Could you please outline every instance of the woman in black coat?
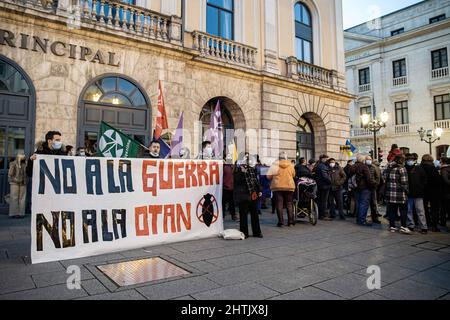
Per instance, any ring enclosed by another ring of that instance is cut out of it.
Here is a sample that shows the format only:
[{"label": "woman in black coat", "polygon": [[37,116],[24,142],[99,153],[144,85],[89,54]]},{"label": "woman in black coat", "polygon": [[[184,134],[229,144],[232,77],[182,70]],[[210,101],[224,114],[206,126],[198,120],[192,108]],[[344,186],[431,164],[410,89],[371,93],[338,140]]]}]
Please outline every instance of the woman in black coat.
[{"label": "woman in black coat", "polygon": [[440,211],[441,193],[441,177],[437,169],[434,164],[434,158],[430,155],[424,155],[422,158],[421,166],[424,170],[427,176],[427,182],[425,187],[424,202],[424,206],[427,223],[427,225],[431,227],[432,232],[440,232],[438,225],[439,215]]},{"label": "woman in black coat", "polygon": [[256,168],[257,160],[256,156],[246,156],[242,153],[235,167],[233,176],[234,178],[234,201],[238,204],[240,217],[240,230],[245,236],[247,238],[249,237],[248,222],[248,213],[250,213],[251,219],[252,232],[254,237],[262,238],[263,237],[261,232],[259,220],[258,209],[257,210],[258,200],[262,194],[261,190],[262,190],[257,174]]}]

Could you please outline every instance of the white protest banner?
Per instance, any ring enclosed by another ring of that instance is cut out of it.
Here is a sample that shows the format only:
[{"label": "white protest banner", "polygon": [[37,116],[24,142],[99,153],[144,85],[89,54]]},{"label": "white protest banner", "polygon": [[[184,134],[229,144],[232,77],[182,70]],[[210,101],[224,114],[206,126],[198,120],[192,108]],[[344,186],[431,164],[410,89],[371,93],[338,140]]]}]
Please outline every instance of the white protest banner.
[{"label": "white protest banner", "polygon": [[78,258],[163,244],[217,236],[223,231],[222,207],[222,161],[182,160],[129,159],[64,157],[38,155],[33,165],[31,244],[31,253],[32,263],[37,263]]}]

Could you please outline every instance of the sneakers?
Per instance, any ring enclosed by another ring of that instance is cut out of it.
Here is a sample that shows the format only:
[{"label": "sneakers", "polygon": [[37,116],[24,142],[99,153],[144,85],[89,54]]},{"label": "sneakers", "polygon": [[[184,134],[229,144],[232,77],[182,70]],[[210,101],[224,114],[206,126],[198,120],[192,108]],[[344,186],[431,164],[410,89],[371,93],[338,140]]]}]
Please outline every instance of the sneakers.
[{"label": "sneakers", "polygon": [[390,227],[389,230],[391,233],[394,233],[398,231],[397,228],[393,227]]},{"label": "sneakers", "polygon": [[410,229],[409,229],[405,227],[401,227],[400,229],[400,233],[405,234],[409,234],[407,235],[411,234],[411,233]]}]

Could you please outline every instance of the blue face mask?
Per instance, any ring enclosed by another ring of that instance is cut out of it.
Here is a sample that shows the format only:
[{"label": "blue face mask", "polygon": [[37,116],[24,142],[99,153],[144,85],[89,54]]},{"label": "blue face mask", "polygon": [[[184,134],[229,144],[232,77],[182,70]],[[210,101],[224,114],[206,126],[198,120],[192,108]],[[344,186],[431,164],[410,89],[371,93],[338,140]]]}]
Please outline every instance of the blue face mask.
[{"label": "blue face mask", "polygon": [[415,162],[412,160],[410,160],[406,162],[407,166],[414,166]]},{"label": "blue face mask", "polygon": [[53,149],[56,150],[60,150],[62,147],[62,142],[60,141],[54,141],[52,144]]}]

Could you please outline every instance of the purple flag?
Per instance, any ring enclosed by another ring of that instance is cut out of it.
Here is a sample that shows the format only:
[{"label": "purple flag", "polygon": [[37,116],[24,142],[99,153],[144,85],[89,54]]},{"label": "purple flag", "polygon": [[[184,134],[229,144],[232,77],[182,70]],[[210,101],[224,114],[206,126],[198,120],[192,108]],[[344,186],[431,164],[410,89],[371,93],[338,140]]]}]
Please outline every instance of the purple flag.
[{"label": "purple flag", "polygon": [[171,146],[171,150],[170,154],[171,158],[175,159],[179,159],[180,157],[180,153],[181,149],[183,146],[183,126],[184,112],[182,112],[182,113],[179,120],[178,126],[173,137],[172,136]]},{"label": "purple flag", "polygon": [[210,126],[207,137],[210,142],[213,149],[214,153],[216,159],[223,159],[223,127],[221,114],[220,101],[218,101],[215,110],[211,115]]}]

